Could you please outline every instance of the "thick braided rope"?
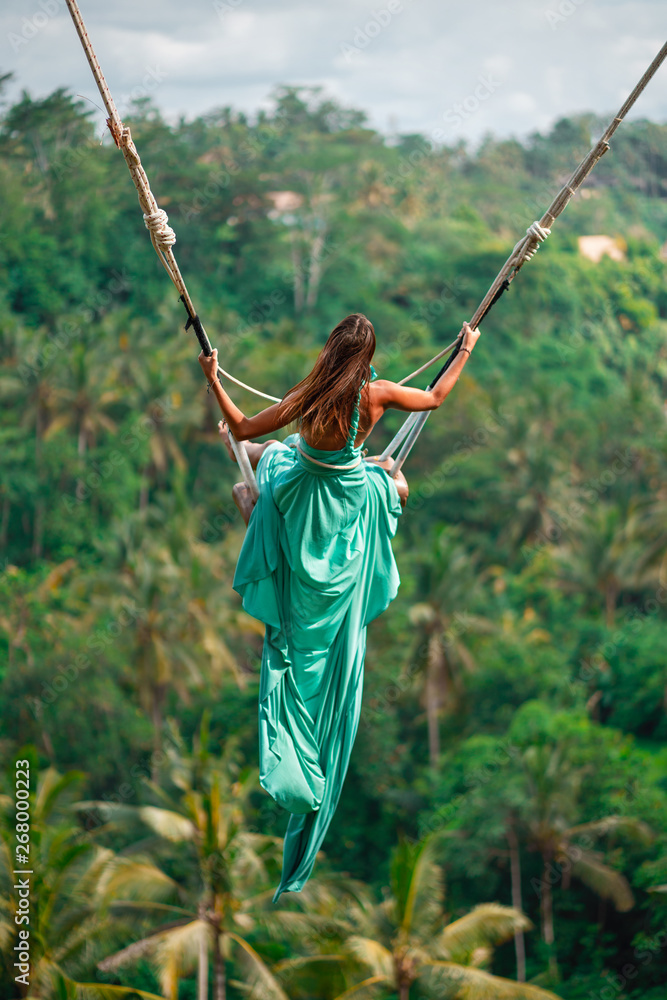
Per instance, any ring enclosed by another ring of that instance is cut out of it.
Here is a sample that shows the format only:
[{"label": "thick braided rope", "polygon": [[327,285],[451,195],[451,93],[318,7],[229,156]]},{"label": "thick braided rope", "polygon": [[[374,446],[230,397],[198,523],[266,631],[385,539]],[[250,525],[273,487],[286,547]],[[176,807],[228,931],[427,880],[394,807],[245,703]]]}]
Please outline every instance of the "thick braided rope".
[{"label": "thick braided rope", "polygon": [[[107,124],[116,143],[122,151],[136,189],[139,201],[154,249],[179,293],[192,320],[197,315],[172,249],[176,239],[174,231],[168,224],[167,212],[159,208],[131,136],[130,130],[121,120],[86,29],[76,0],[66,0],[69,11],[108,114]],[[258,498],[259,492],[254,472],[249,461],[245,444],[236,440],[230,430],[229,439],[245,481],[254,500]],[[218,366],[222,374],[226,376],[225,372]]]},{"label": "thick braided rope", "polygon": [[143,215],[145,225],[151,234],[152,240],[157,244],[161,251],[166,249],[174,245],[176,241],[176,236],[174,231],[168,224],[168,217],[166,211],[159,209],[155,212]]},{"label": "thick braided rope", "polygon": [[150,187],[149,181],[132,138],[130,128],[122,122],[117,123],[111,117],[108,123],[113,137],[123,154],[137,193],[145,224],[150,234],[154,248],[180,294],[187,295],[187,289],[171,249],[177,240],[174,230],[169,226],[167,213],[157,205],[157,201]]},{"label": "thick braided rope", "polygon": [[[176,238],[168,222],[167,213],[160,209],[152,192],[128,128],[121,121],[88,36],[76,0],[65,0],[71,15],[109,115],[108,124],[116,142],[122,149],[136,188],[153,245],[184,301],[191,317],[196,315],[193,305],[172,251]],[[551,226],[601,157],[609,148],[609,140],[641,93],[655,74],[667,55],[667,42],[649,66],[601,138],[582,161],[539,221],[535,221],[528,227],[525,237],[518,242],[471,319],[470,326],[477,327],[506,282],[511,282],[525,262],[533,257],[540,245],[551,233]],[[428,412],[410,415],[383,453],[384,458],[392,456],[394,447],[405,441],[390,472],[394,477],[404,462],[428,416]],[[230,441],[241,467],[249,469],[251,481],[246,479],[253,495],[257,496],[257,486],[243,446],[236,442],[230,431]],[[447,354],[458,343],[458,339],[398,383],[405,384]],[[223,375],[240,386],[262,397],[276,401],[280,400],[239,381],[218,366]],[[242,449],[245,461],[239,456]]]},{"label": "thick braided rope", "polygon": [[[525,237],[517,243],[470,320],[470,325],[476,329],[499,294],[514,278],[524,263],[532,257],[543,240],[549,235],[552,225],[602,156],[610,147],[609,141],[649,82],[667,57],[667,42],[657,54],[601,137],[579,164],[540,219],[529,226]],[[416,414],[410,414],[389,447],[403,443],[389,474],[395,477],[402,466],[424,425],[431,410]],[[383,457],[391,457],[393,450],[387,454],[383,453]]]},{"label": "thick braided rope", "polygon": [[[541,243],[550,235],[551,230],[541,226],[539,222],[535,221],[528,228],[526,232],[529,239],[522,238],[515,246],[511,254],[520,253],[522,263],[534,256]],[[452,350],[458,342],[458,338],[440,351],[417,369],[396,383],[402,386],[426,370]],[[505,266],[507,274],[512,269],[507,261]]]}]

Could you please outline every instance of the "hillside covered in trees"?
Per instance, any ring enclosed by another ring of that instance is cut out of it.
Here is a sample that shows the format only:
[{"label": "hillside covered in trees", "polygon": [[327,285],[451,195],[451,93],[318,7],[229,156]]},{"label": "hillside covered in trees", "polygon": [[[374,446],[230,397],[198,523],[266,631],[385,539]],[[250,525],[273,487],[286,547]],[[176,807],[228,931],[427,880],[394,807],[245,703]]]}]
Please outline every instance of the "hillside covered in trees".
[{"label": "hillside covered in trees", "polygon": [[[667,124],[627,122],[546,243],[490,315],[470,364],[443,408],[431,416],[405,468],[412,491],[394,545],[402,580],[399,597],[369,630],[362,720],[341,802],[310,884],[272,904],[286,819],[257,782],[257,701],[262,632],[230,587],[244,526],[230,496],[239,474],[224,451],[182,306],[152,250],[125,165],[89,105],[61,91],[2,108],[0,141],[0,744],[6,765],[0,898],[1,996],[24,996],[14,985],[13,761],[29,758],[33,775],[33,998],[134,996],[132,989],[167,998],[331,1000],[344,996],[405,1000],[543,997],[663,1000],[667,967]],[[128,120],[156,195],[177,234],[176,256],[223,367],[277,397],[305,375],[333,326],[350,311],[368,315],[379,337],[375,365],[382,377],[398,380],[455,337],[524,230],[542,211],[605,124],[586,114],[519,141],[488,138],[477,148],[436,146],[422,135],[383,136],[369,127],[363,111],[339,107],[319,92],[287,87],[276,90],[272,110],[251,120],[228,107],[172,125],[141,101]],[[582,253],[579,236],[606,235],[618,251],[595,262]],[[394,412],[374,431],[368,446],[377,454],[402,419]],[[251,414],[262,402],[232,385],[231,396]]]}]

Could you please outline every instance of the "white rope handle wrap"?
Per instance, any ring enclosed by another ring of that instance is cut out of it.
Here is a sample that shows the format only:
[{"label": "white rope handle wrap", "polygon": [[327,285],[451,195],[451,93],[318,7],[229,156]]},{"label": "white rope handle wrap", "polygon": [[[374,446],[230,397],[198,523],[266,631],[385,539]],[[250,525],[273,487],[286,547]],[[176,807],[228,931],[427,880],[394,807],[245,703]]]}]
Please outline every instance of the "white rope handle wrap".
[{"label": "white rope handle wrap", "polygon": [[159,247],[163,250],[174,245],[176,241],[176,235],[174,231],[168,224],[168,215],[163,209],[159,208],[151,213],[143,213],[144,222],[152,237]]},{"label": "white rope handle wrap", "polygon": [[539,221],[535,221],[526,229],[526,234],[529,239],[523,251],[522,260],[526,261],[532,258],[538,250],[541,243],[545,241],[551,232],[551,229],[542,226]]},{"label": "white rope handle wrap", "polygon": [[527,235],[533,236],[540,242],[544,242],[551,233],[551,229],[541,226],[540,221],[535,221],[526,229]]}]

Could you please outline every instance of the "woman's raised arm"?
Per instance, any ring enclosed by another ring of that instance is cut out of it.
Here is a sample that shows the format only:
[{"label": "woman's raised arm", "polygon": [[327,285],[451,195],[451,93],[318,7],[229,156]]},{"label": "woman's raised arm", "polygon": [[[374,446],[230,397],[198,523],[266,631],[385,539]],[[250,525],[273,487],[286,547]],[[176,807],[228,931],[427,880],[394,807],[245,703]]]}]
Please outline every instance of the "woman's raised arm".
[{"label": "woman's raised arm", "polygon": [[374,402],[384,409],[395,409],[408,412],[421,412],[438,408],[453,388],[479,336],[479,331],[470,327],[466,321],[463,325],[460,336],[462,339],[459,351],[449,368],[432,389],[426,390],[399,385],[390,381],[380,380],[373,383]]},{"label": "woman's raised arm", "polygon": [[224,389],[217,375],[218,364],[217,357],[217,349],[213,349],[212,355],[208,356],[201,352],[198,359],[219,404],[221,410],[230,429],[236,440],[241,441],[261,436],[274,431],[286,425],[289,421],[280,418],[277,414],[281,403],[275,403],[251,417],[247,417],[234,403]]}]

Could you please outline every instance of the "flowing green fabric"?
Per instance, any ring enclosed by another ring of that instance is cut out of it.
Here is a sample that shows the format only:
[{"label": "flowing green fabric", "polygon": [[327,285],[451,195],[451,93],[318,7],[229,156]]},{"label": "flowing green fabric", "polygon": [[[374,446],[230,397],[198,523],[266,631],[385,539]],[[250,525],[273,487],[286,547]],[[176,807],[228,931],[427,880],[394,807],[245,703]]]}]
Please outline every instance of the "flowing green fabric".
[{"label": "flowing green fabric", "polygon": [[[338,803],[360,717],[367,624],[383,611],[398,593],[399,577],[391,545],[401,507],[394,480],[379,466],[362,461],[354,468],[340,471],[329,466],[353,464],[362,449],[354,446],[360,416],[356,406],[346,447],[335,452],[312,448],[296,433],[264,450],[257,467],[259,497],[251,515],[233,582],[247,612],[265,623],[259,698],[259,736],[260,782],[276,802],[291,813],[284,841],[282,877],[273,902],[285,891],[301,891],[310,873]],[[317,465],[298,452],[297,447],[326,465]]]}]

